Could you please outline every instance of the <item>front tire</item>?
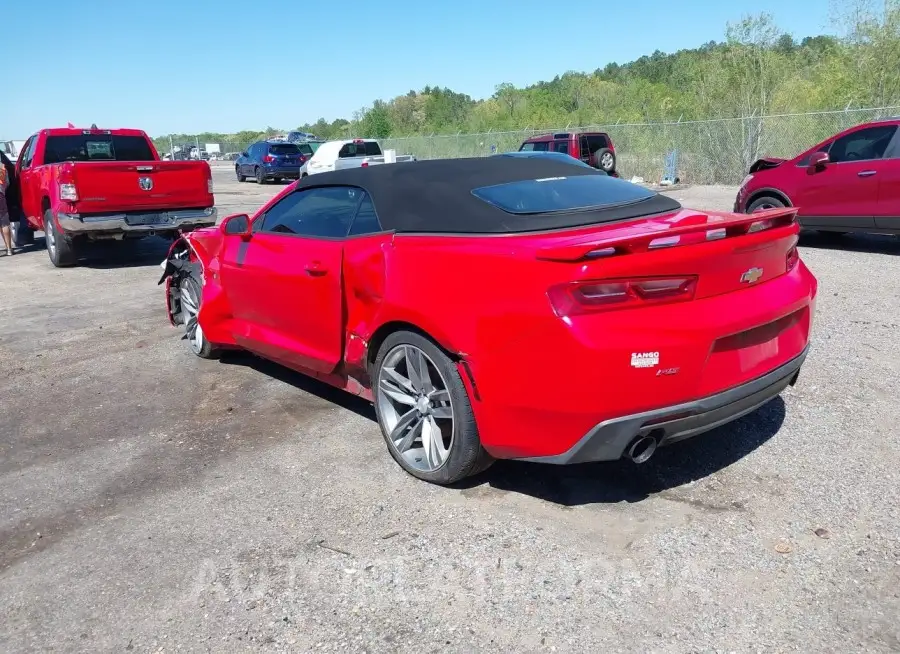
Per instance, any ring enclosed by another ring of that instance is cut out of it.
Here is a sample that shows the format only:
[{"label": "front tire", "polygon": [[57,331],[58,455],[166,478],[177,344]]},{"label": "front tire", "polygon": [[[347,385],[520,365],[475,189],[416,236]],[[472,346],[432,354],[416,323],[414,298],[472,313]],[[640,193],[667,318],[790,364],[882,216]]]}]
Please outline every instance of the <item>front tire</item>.
[{"label": "front tire", "polygon": [[390,454],[405,471],[421,480],[441,485],[448,485],[480,472],[490,466],[493,460],[482,447],[468,395],[456,365],[440,348],[422,335],[406,331],[398,331],[388,336],[379,349],[373,368],[373,392],[377,419]]},{"label": "front tire", "polygon": [[44,229],[48,254],[52,264],[56,267],[69,267],[74,266],[77,262],[77,256],[74,242],[66,237],[57,226],[51,210],[47,209],[44,213]]},{"label": "front tire", "polygon": [[238,183],[242,183],[246,181],[246,176],[242,175],[240,171],[240,167],[236,165],[235,169],[235,172]]},{"label": "front tire", "polygon": [[180,321],[185,331],[185,337],[192,352],[200,358],[209,359],[218,358],[219,352],[207,339],[198,321],[199,310],[202,302],[202,285],[194,272],[184,278],[180,286]]},{"label": "front tire", "polygon": [[753,201],[746,209],[746,213],[750,214],[755,212],[778,208],[782,208],[787,207],[785,203],[779,199],[771,196],[763,196]]},{"label": "front tire", "polygon": [[34,244],[34,230],[31,229],[24,219],[12,221],[10,225],[13,245],[17,247],[22,247],[32,245]]}]

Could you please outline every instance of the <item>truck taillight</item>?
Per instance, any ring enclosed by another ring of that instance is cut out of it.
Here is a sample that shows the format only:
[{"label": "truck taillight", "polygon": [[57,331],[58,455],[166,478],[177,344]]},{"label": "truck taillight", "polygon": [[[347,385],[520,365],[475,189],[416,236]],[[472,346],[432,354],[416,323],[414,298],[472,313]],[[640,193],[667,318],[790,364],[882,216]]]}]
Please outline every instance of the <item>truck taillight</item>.
[{"label": "truck taillight", "polygon": [[214,183],[212,178],[207,179],[208,193],[213,195],[214,191]]},{"label": "truck taillight", "polygon": [[687,301],[693,298],[697,283],[697,276],[623,279],[580,281],[567,283],[551,287],[547,293],[555,313],[561,317],[676,302]]},{"label": "truck taillight", "polygon": [[78,196],[76,186],[74,183],[59,183],[59,196],[61,200],[73,202],[78,201]]}]

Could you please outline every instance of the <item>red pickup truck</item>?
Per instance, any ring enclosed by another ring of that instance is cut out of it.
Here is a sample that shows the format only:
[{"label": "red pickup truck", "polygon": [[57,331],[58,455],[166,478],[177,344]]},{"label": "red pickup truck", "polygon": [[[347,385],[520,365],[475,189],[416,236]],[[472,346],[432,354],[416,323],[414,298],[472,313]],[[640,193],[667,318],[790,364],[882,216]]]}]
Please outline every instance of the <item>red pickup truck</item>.
[{"label": "red pickup truck", "polygon": [[54,128],[41,130],[26,141],[16,166],[22,209],[29,227],[18,230],[17,244],[33,242],[33,230],[44,230],[50,261],[58,268],[76,264],[80,244],[88,240],[119,240],[153,235],[174,236],[179,232],[217,224],[210,166],[204,161],[161,161],[152,142],[143,131],[131,129],[105,129]]}]

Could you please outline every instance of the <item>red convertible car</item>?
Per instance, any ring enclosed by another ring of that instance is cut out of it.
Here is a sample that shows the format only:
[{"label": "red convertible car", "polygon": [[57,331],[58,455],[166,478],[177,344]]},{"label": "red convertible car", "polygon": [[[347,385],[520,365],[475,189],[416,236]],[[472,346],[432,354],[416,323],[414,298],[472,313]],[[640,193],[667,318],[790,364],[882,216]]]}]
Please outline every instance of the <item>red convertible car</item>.
[{"label": "red convertible car", "polygon": [[753,411],[795,382],[807,352],[818,282],[797,255],[796,210],[784,208],[747,215],[686,210],[672,199],[586,167],[542,158],[491,157],[395,164],[325,173],[293,183],[254,215],[230,215],[218,227],[195,230],[175,243],[164,265],[168,315],[173,324],[183,326],[193,352],[208,359],[224,349],[244,349],[372,400],[390,454],[409,474],[445,485],[484,469],[497,457],[561,464],[627,458],[643,463],[661,446],[701,433]]}]

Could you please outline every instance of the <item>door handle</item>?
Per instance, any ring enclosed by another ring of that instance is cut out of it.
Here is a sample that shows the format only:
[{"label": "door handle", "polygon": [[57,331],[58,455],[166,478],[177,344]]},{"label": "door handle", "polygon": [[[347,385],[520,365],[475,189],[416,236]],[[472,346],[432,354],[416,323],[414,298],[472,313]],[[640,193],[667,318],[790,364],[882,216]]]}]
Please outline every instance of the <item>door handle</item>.
[{"label": "door handle", "polygon": [[315,276],[321,276],[327,274],[327,269],[318,261],[314,261],[309,263],[304,267],[308,275]]},{"label": "door handle", "polygon": [[869,177],[874,175],[878,172],[874,170],[865,170],[867,171],[862,171],[858,173],[859,178],[860,177]]}]

